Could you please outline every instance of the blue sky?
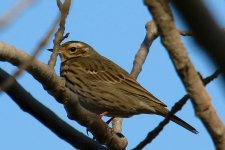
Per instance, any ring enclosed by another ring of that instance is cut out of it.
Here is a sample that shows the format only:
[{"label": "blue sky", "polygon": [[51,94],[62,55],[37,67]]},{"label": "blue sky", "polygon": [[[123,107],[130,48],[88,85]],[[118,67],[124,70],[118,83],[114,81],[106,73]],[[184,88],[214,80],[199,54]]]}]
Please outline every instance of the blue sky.
[{"label": "blue sky", "polygon": [[[102,0],[74,0],[67,20],[66,31],[71,33],[67,40],[80,40],[89,44],[93,47],[100,53],[118,64],[130,73],[132,66],[134,57],[145,35],[145,25],[147,21],[151,20],[151,16],[141,0],[108,1]],[[28,114],[23,112],[6,94],[0,93],[0,133],[0,148],[5,150],[18,149],[24,150],[57,149],[71,150],[74,148],[60,139],[40,123]],[[58,13],[58,9],[55,1],[48,1],[40,0],[33,5],[0,33],[0,40],[15,46],[30,54],[51,26]],[[170,107],[185,94],[185,90],[180,80],[175,71],[168,54],[158,38],[153,44],[142,71],[138,78],[138,82]],[[199,149],[210,150],[214,149],[213,143],[206,130],[195,114],[190,100],[177,115],[184,120],[196,128],[200,133],[197,135],[192,134],[174,123],[167,125],[162,133],[149,145],[144,149],[181,149],[185,150],[194,149]],[[140,115],[124,120],[123,133],[128,139],[129,143],[127,149],[130,149],[137,145],[146,135],[150,131],[162,120],[162,117],[153,115]],[[56,102],[53,97],[49,96],[39,83],[33,79],[31,75],[24,73],[18,80],[32,95],[66,121],[77,129],[85,133],[86,129],[75,122],[68,119],[65,111],[62,105]],[[217,68],[206,54],[202,48],[195,43],[192,37],[182,37],[189,55],[196,69],[201,72],[204,77],[213,73]],[[225,96],[221,76],[207,86],[207,90],[212,98],[212,102],[216,109],[219,116],[225,122],[224,109],[225,103],[224,98]],[[212,1],[206,0],[205,3],[221,27],[225,27],[225,2],[221,0]],[[9,0],[3,2],[0,6],[0,16],[14,4],[19,1],[13,0]],[[179,29],[188,29],[175,10],[175,20]],[[44,49],[38,57],[41,61],[47,63],[50,53]],[[7,63],[0,62],[0,66],[9,72],[12,72],[17,68]],[[53,48],[52,39],[46,48]],[[56,68],[58,75],[60,61],[58,61]]]}]

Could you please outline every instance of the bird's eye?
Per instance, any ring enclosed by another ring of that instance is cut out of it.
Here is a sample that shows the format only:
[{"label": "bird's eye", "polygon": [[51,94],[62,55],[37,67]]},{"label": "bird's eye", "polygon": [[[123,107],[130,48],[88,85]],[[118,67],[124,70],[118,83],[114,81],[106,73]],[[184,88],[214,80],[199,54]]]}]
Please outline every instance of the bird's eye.
[{"label": "bird's eye", "polygon": [[71,52],[75,52],[76,51],[76,47],[72,47],[69,49]]}]

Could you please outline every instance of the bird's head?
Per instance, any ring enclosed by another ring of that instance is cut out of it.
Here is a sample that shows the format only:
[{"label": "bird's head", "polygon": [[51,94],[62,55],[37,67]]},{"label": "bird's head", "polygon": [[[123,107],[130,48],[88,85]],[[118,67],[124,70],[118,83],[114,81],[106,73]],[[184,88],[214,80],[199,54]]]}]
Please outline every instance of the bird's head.
[{"label": "bird's head", "polygon": [[96,53],[92,47],[87,44],[83,42],[77,41],[69,41],[65,43],[60,46],[59,53],[61,60],[63,63],[66,60],[77,57],[88,57],[94,54],[96,54]]}]

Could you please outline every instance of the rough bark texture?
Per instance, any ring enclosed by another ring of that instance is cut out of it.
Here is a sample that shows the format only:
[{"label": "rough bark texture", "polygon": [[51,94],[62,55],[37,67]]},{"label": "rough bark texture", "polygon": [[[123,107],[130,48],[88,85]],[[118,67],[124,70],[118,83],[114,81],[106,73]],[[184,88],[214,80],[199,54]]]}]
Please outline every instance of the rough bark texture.
[{"label": "rough bark texture", "polygon": [[177,71],[177,72],[186,88],[186,89],[190,96],[195,109],[196,114],[201,120],[210,134],[214,142],[215,147],[219,148],[223,150],[225,149],[225,129],[223,124],[212,105],[210,97],[207,92],[202,82],[189,58],[184,46],[181,41],[179,33],[176,28],[167,0],[160,0],[156,1],[152,0],[145,0],[145,2],[153,16],[154,19],[158,27],[158,30],[161,36],[161,40],[163,44],[167,49]]}]

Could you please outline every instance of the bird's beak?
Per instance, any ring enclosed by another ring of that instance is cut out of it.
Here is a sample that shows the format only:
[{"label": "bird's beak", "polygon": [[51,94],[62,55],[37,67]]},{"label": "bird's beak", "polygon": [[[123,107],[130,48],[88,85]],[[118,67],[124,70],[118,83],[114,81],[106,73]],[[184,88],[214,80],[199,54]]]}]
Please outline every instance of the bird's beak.
[{"label": "bird's beak", "polygon": [[53,52],[53,49],[47,49],[48,51]]},{"label": "bird's beak", "polygon": [[[47,49],[48,51],[53,52],[53,49]],[[58,54],[61,54],[61,51],[59,50]]]},{"label": "bird's beak", "polygon": [[[49,48],[51,49],[47,49],[48,51],[53,52],[53,48]],[[61,49],[60,51],[61,47],[60,47],[58,51],[58,53],[61,53]]]}]

